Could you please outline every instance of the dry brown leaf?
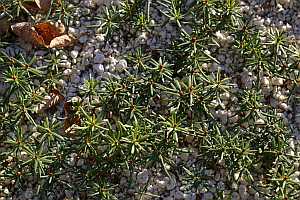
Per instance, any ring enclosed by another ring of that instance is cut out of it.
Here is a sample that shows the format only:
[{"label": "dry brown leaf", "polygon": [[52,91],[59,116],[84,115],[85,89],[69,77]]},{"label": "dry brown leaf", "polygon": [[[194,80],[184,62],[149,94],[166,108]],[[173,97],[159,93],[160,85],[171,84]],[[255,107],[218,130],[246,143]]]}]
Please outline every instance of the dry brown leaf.
[{"label": "dry brown leaf", "polygon": [[38,35],[39,35],[43,38],[45,45],[49,45],[51,41],[52,40],[56,37],[57,37],[61,35],[61,30],[57,28],[54,24],[55,23],[47,22],[40,22],[42,23],[37,23],[37,24],[33,26],[35,31],[36,31]]},{"label": "dry brown leaf", "polygon": [[74,43],[74,37],[73,37],[69,35],[65,34],[66,35],[62,35],[53,39],[50,43],[49,47],[52,48],[60,48],[70,46]]},{"label": "dry brown leaf", "polygon": [[44,42],[43,38],[39,35],[38,34],[32,26],[32,24],[28,22],[22,22],[15,24],[11,26],[12,31],[23,40],[23,41],[32,43],[36,45],[45,45]]},{"label": "dry brown leaf", "polygon": [[43,113],[50,110],[54,110],[56,105],[63,102],[65,98],[64,97],[58,90],[54,89],[49,92],[49,96],[44,98],[44,99],[43,103],[39,104],[36,109],[37,109],[36,112],[39,113]]},{"label": "dry brown leaf", "polygon": [[75,41],[73,36],[66,34],[64,34],[65,30],[65,26],[61,23],[43,22],[38,23],[34,25],[28,22],[23,22],[12,25],[11,28],[15,34],[19,36],[23,41],[32,43],[36,45],[40,45],[49,48],[60,48],[72,45]]},{"label": "dry brown leaf", "polygon": [[64,114],[65,118],[64,125],[64,132],[67,134],[72,134],[74,131],[74,125],[80,125],[81,123],[80,117],[77,115],[73,113],[72,107],[70,102],[65,102],[64,105]]},{"label": "dry brown leaf", "polygon": [[52,90],[51,90],[49,95],[50,97],[50,99],[46,102],[45,107],[46,109],[50,109],[62,102],[64,101],[64,97],[58,90],[54,89]]}]

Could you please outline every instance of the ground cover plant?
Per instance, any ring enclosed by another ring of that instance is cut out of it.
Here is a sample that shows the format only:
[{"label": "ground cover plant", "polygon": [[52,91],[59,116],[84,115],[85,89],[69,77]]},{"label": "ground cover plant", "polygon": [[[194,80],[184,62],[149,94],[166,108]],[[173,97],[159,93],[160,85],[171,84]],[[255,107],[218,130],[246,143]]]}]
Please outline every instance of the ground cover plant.
[{"label": "ground cover plant", "polygon": [[[104,4],[92,1],[29,1],[1,0],[0,5],[0,140],[0,193],[2,199],[237,199],[300,199],[299,170],[299,151],[294,136],[297,131],[297,115],[300,56],[299,42],[286,31],[273,27],[261,30],[252,23],[252,18],[243,14],[238,0],[198,0],[194,1],[174,0],[126,0]],[[39,29],[38,23],[52,27],[48,21],[63,25],[72,39],[71,43],[55,46],[45,44],[54,28],[44,31]],[[29,38],[12,30],[16,23],[31,22]],[[44,40],[41,44],[35,35],[41,35]]]}]

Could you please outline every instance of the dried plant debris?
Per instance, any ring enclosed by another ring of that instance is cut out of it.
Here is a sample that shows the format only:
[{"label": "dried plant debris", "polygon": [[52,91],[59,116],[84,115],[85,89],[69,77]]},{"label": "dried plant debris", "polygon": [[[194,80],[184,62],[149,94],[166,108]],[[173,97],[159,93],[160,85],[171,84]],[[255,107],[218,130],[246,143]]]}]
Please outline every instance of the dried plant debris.
[{"label": "dried plant debris", "polygon": [[52,2],[52,0],[35,0],[33,1],[25,1],[21,4],[32,14],[43,13],[47,13],[51,7],[52,3],[54,3],[60,4],[60,1],[53,0],[55,1]]},{"label": "dried plant debris", "polygon": [[75,41],[75,37],[70,34],[66,34],[64,25],[61,23],[45,22],[41,22],[34,25],[32,23],[28,22],[21,22],[15,24],[11,26],[12,31],[21,39],[26,42],[32,43],[34,45],[39,46],[43,46],[47,48],[62,48],[66,47],[71,46],[73,45]]},{"label": "dried plant debris", "polygon": [[64,105],[64,119],[65,117],[64,124],[64,132],[69,135],[71,135],[75,132],[74,127],[74,125],[79,125],[81,124],[81,120],[79,115],[75,113],[73,109],[72,108],[72,103],[70,102],[65,102]]},{"label": "dried plant debris", "polygon": [[55,89],[52,89],[49,93],[49,95],[45,97],[43,103],[38,106],[37,111],[39,113],[45,112],[45,111],[53,109],[59,104],[64,102],[65,97],[60,93],[61,92]]}]

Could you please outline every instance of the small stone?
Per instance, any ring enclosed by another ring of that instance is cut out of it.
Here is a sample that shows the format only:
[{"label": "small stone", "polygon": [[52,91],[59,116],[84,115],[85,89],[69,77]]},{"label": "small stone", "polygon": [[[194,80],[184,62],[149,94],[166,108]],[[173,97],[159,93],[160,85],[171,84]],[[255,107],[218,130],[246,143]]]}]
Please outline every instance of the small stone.
[{"label": "small stone", "polygon": [[127,61],[125,59],[121,59],[121,61],[120,59],[116,66],[117,67],[121,69],[126,69],[127,67]]},{"label": "small stone", "polygon": [[260,200],[261,199],[259,193],[260,192],[256,192],[254,195],[254,199],[256,200]]},{"label": "small stone", "polygon": [[101,64],[95,64],[94,66],[93,64],[93,69],[99,74],[103,74],[105,70],[104,71],[104,66]]},{"label": "small stone", "polygon": [[98,64],[102,64],[104,62],[105,56],[104,57],[103,53],[99,52],[96,52],[95,55],[94,59],[94,63]]},{"label": "small stone", "polygon": [[70,56],[74,59],[77,58],[77,57],[79,53],[77,50],[73,50],[70,52]]},{"label": "small stone", "polygon": [[70,166],[74,166],[76,161],[76,158],[77,154],[75,153],[71,153],[69,160],[68,158],[68,163]]},{"label": "small stone", "polygon": [[8,195],[10,193],[8,189],[9,188],[5,188],[3,192],[4,192],[4,194]]},{"label": "small stone", "polygon": [[68,76],[72,74],[72,70],[70,69],[66,69],[63,71],[63,75]]},{"label": "small stone", "polygon": [[218,30],[215,34],[218,39],[222,41],[225,41],[226,40],[226,36],[222,33],[219,31]]},{"label": "small stone", "polygon": [[146,32],[142,32],[138,37],[138,42],[139,40],[141,44],[145,44],[147,40],[148,36],[147,38],[147,33]]},{"label": "small stone", "polygon": [[157,186],[162,189],[166,187],[166,182],[163,180],[157,180],[155,181]]},{"label": "small stone", "polygon": [[68,85],[67,84],[65,80],[61,79],[58,81],[58,82],[60,86],[64,87]]},{"label": "small stone", "polygon": [[81,81],[80,76],[76,75],[74,76],[73,76],[71,81],[73,81],[71,82],[76,84],[80,83],[80,79]]},{"label": "small stone", "polygon": [[238,193],[237,192],[233,192],[232,195],[232,200],[240,200],[240,197]]},{"label": "small stone", "polygon": [[243,198],[241,199],[246,199],[248,197],[247,188],[245,185],[241,184],[239,187],[239,195]]},{"label": "small stone", "polygon": [[35,55],[38,56],[43,56],[47,54],[47,51],[39,50],[35,52]]},{"label": "small stone", "polygon": [[279,105],[278,105],[280,109],[285,110],[283,111],[287,111],[289,108],[287,104],[285,103],[279,103]]},{"label": "small stone", "polygon": [[105,34],[100,34],[96,36],[96,40],[100,42],[106,41],[105,40]]},{"label": "small stone", "polygon": [[87,35],[84,35],[79,38],[79,42],[83,44],[86,43],[88,38]]},{"label": "small stone", "polygon": [[74,35],[74,36],[78,36],[79,32],[78,29],[72,28],[74,27],[69,27],[68,29],[68,33]]},{"label": "small stone", "polygon": [[84,164],[84,160],[83,159],[79,159],[77,162],[77,166],[83,166]]},{"label": "small stone", "polygon": [[62,55],[61,58],[63,60],[67,60],[68,59],[67,55]]},{"label": "small stone", "polygon": [[118,42],[119,40],[119,36],[115,35],[116,36],[113,36],[114,41]]}]

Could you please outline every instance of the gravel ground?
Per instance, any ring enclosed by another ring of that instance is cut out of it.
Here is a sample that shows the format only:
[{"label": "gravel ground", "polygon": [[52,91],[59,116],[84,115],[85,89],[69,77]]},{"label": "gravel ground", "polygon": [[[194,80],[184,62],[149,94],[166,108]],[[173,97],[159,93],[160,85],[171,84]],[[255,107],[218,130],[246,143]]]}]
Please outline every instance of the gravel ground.
[{"label": "gravel ground", "polygon": [[[92,17],[101,13],[100,6],[113,2],[109,0],[72,0],[73,4],[79,5],[73,14],[74,18],[67,30],[79,38],[79,42],[70,50],[53,50],[52,54],[60,58],[59,67],[64,69],[63,74],[65,78],[60,80],[60,84],[68,100],[78,101],[77,95],[85,80],[92,78],[99,80],[106,79],[113,76],[121,78],[126,76],[123,69],[127,69],[127,61],[123,58],[124,54],[134,50],[138,45],[142,44],[150,51],[163,48],[171,43],[172,39],[179,36],[170,23],[163,27],[157,26],[151,33],[141,32],[137,38],[127,38],[127,35],[116,35],[109,42],[105,42],[105,35],[99,33],[98,28],[89,28],[99,22]],[[221,191],[231,199],[264,199],[241,178],[231,185],[226,184],[227,173],[222,167],[222,163],[218,163],[218,170],[204,169],[203,173],[209,180],[209,185],[198,189],[202,192],[202,196],[196,196],[196,191],[190,189],[189,183],[181,178],[182,171],[177,171],[176,175],[166,176],[164,172],[160,167],[149,169],[140,169],[133,174],[125,173],[120,182],[120,186],[116,196],[120,199],[139,199],[140,195],[136,193],[142,189],[146,191],[141,199],[188,199],[192,200],[201,199],[216,199],[216,194]],[[300,45],[300,0],[278,0],[277,2],[269,0],[240,1],[242,13],[247,17],[251,19],[251,23],[258,26],[261,31],[265,31],[271,27],[276,27],[287,31],[291,40],[296,40]],[[300,115],[296,115],[300,110],[300,102],[286,98],[291,90],[283,78],[274,78],[263,75],[262,82],[263,93],[266,97],[271,95],[270,104],[279,109],[283,118],[293,127],[294,139],[289,140],[292,149],[290,153],[300,156]],[[207,70],[215,71],[220,68],[228,73],[233,73],[228,66],[234,63],[241,65],[242,60],[235,56],[230,46],[231,38],[224,33],[218,32],[216,36],[223,46],[218,49],[213,49],[209,51],[218,53],[217,58],[221,64],[213,63],[207,63]],[[174,161],[178,165],[194,168],[199,164],[196,162],[197,150],[192,147],[193,140],[189,142],[191,147],[186,153],[172,156]],[[6,198],[9,193],[8,189],[0,186],[1,194],[0,200],[9,199],[35,199],[30,182],[24,191],[10,198]],[[158,13],[165,8],[159,5],[154,8],[152,6],[150,12],[153,19],[152,24],[162,23],[168,19]],[[257,76],[246,70],[237,75],[242,77],[243,87],[249,88]],[[233,115],[234,109],[215,110],[215,115],[224,123],[230,123],[229,117]],[[81,199],[79,194],[69,191],[62,191],[57,187],[58,193],[51,199],[59,199],[59,196],[66,196],[66,199]],[[48,56],[46,51],[39,50],[34,53],[38,59],[37,66],[47,66],[46,56]],[[68,162],[72,165],[85,165],[79,160],[75,160],[75,153]],[[12,55],[18,51],[24,51],[11,46],[6,49],[8,53]],[[223,99],[224,104],[229,101],[230,97],[225,95]],[[293,96],[300,96],[300,89]],[[190,27],[184,27],[188,33]],[[261,177],[255,177],[258,183]],[[121,2],[113,1],[114,5]],[[44,106],[38,105],[37,110]],[[299,168],[299,162],[294,164]],[[64,177],[68,179],[77,177]],[[238,74],[232,74],[233,78]],[[235,176],[239,176],[238,172]]]}]

